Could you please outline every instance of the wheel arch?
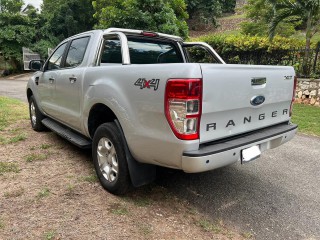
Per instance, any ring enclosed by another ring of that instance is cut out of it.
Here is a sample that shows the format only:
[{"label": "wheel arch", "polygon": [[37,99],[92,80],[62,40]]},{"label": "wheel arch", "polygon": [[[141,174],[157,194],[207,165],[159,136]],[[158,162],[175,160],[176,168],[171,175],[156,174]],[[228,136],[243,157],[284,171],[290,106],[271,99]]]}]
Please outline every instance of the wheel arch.
[{"label": "wheel arch", "polygon": [[91,108],[89,112],[87,123],[89,135],[92,139],[96,130],[101,124],[109,122],[113,122],[117,119],[118,119],[116,115],[109,107],[104,104],[100,103],[95,103]]},{"label": "wheel arch", "polygon": [[33,93],[31,89],[29,87],[27,90],[27,98],[29,102],[31,96],[33,96]]},{"label": "wheel arch", "polygon": [[89,112],[88,121],[88,131],[92,139],[95,133],[95,132],[100,125],[104,123],[110,122],[114,122],[118,129],[123,143],[130,176],[133,186],[138,187],[147,184],[155,180],[156,174],[156,167],[153,165],[146,164],[138,162],[134,159],[128,147],[126,139],[122,128],[119,120],[115,113],[107,105],[100,103],[95,103],[91,108]]}]

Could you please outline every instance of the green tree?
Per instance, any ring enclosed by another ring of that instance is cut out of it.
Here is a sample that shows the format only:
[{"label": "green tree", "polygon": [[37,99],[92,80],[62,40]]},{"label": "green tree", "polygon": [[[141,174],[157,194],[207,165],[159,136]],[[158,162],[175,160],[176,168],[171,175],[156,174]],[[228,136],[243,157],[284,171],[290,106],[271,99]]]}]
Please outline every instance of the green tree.
[{"label": "green tree", "polygon": [[188,17],[184,0],[95,0],[93,4],[95,12],[94,16],[98,22],[95,28],[105,28],[114,27],[125,28],[140,29],[152,31],[157,31],[169,34],[179,35],[183,37],[188,37],[188,27],[186,21],[185,21]]},{"label": "green tree", "polygon": [[187,8],[190,18],[190,19],[194,19],[197,23],[198,22],[206,24],[212,24],[217,27],[217,18],[223,14],[221,13],[233,13],[235,9],[236,4],[236,0],[186,0]]},{"label": "green tree", "polygon": [[236,4],[236,0],[220,0],[220,2],[222,6],[222,12],[225,13],[234,13],[235,11]]},{"label": "green tree", "polygon": [[8,61],[10,66],[14,69],[20,69],[22,61],[22,47],[29,47],[34,40],[36,28],[35,29],[34,12],[30,11],[26,15],[22,15],[20,12],[23,2],[20,0],[1,0],[0,25],[0,51],[4,58]]},{"label": "green tree", "polygon": [[92,30],[95,21],[93,17],[94,12],[91,0],[70,0],[66,1],[62,0],[44,0],[43,2],[41,15],[42,23],[39,33],[41,35],[41,39],[45,39],[47,42],[51,42],[54,46],[58,43],[64,39],[81,32]]},{"label": "green tree", "polygon": [[[246,17],[250,21],[246,21],[241,24],[242,33],[249,35],[268,36],[268,31],[270,23],[274,15],[274,11],[272,3],[268,0],[248,0],[248,3],[244,7]],[[276,30],[275,28],[275,33],[281,36],[287,37],[293,35],[295,32],[295,28],[302,23],[299,21],[291,21],[296,19],[289,18],[277,25]]]},{"label": "green tree", "polygon": [[306,22],[306,50],[310,49],[311,42],[312,36],[320,30],[320,0],[294,0],[296,1],[288,0],[282,0],[280,1],[270,0],[271,5],[272,4],[274,12],[274,16],[270,24],[269,31],[269,35],[272,40],[276,32],[275,31],[278,25],[284,21],[289,20],[287,19],[293,20],[293,19],[302,21]]},{"label": "green tree", "polygon": [[66,1],[62,0],[43,0],[42,11],[39,17],[38,25],[39,29],[37,33],[37,41],[34,45],[32,49],[35,51],[39,52],[42,56],[46,56],[48,48],[54,48],[58,43],[67,38],[78,33],[90,30],[92,29],[95,23],[93,16],[94,12],[91,0],[70,0]]},{"label": "green tree", "polygon": [[220,0],[186,0],[188,13],[189,13],[190,19],[195,19],[195,20],[206,24],[211,23],[215,26],[217,26],[217,17],[221,16],[222,12],[222,6]]},{"label": "green tree", "polygon": [[3,13],[15,13],[20,12],[21,9],[24,3],[23,4],[23,0],[1,0],[0,3],[0,12]]},{"label": "green tree", "polygon": [[269,35],[271,40],[274,36],[276,27],[282,22],[288,19],[294,18],[306,22],[306,43],[305,50],[306,48],[303,64],[303,73],[307,73],[307,64],[309,56],[309,51],[311,44],[311,40],[315,33],[317,33],[320,29],[320,0],[294,0],[296,1],[288,0],[283,0],[279,1],[273,0],[269,0],[272,4],[274,11],[274,16],[271,21],[269,29]]}]

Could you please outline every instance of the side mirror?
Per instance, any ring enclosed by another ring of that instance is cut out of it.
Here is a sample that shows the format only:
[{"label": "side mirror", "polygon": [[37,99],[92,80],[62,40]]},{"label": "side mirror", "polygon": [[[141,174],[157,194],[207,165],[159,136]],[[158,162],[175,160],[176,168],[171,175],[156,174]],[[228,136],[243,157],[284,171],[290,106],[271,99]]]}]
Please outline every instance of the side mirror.
[{"label": "side mirror", "polygon": [[29,63],[29,69],[32,71],[38,71],[42,69],[44,62],[43,60],[31,60]]}]

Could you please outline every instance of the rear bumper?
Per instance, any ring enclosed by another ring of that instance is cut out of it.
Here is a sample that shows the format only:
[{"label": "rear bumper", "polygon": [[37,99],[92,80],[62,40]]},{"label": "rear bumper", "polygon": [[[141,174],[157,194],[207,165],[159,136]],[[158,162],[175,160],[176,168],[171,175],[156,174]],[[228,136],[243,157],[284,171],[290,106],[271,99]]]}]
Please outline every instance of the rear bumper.
[{"label": "rear bumper", "polygon": [[202,144],[197,151],[184,152],[182,158],[182,170],[189,173],[202,172],[226,166],[241,160],[241,151],[252,146],[259,145],[261,152],[277,147],[292,139],[297,131],[297,125],[293,124],[285,123],[259,130],[242,136],[224,141],[215,142],[207,144]]}]

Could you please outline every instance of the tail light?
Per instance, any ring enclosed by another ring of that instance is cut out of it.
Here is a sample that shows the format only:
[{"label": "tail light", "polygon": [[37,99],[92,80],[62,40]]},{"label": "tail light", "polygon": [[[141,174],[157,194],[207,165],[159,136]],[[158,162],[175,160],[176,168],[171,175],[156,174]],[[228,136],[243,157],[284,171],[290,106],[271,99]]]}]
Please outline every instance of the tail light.
[{"label": "tail light", "polygon": [[289,114],[290,118],[292,116],[292,112],[293,104],[295,100],[296,91],[297,85],[297,78],[295,75],[294,80],[293,93],[292,100],[290,108],[290,116]]},{"label": "tail light", "polygon": [[201,112],[202,96],[202,79],[169,79],[166,86],[165,99],[165,111],[166,117],[169,123],[172,130],[177,138],[184,140],[192,140],[199,139],[199,132]]}]

